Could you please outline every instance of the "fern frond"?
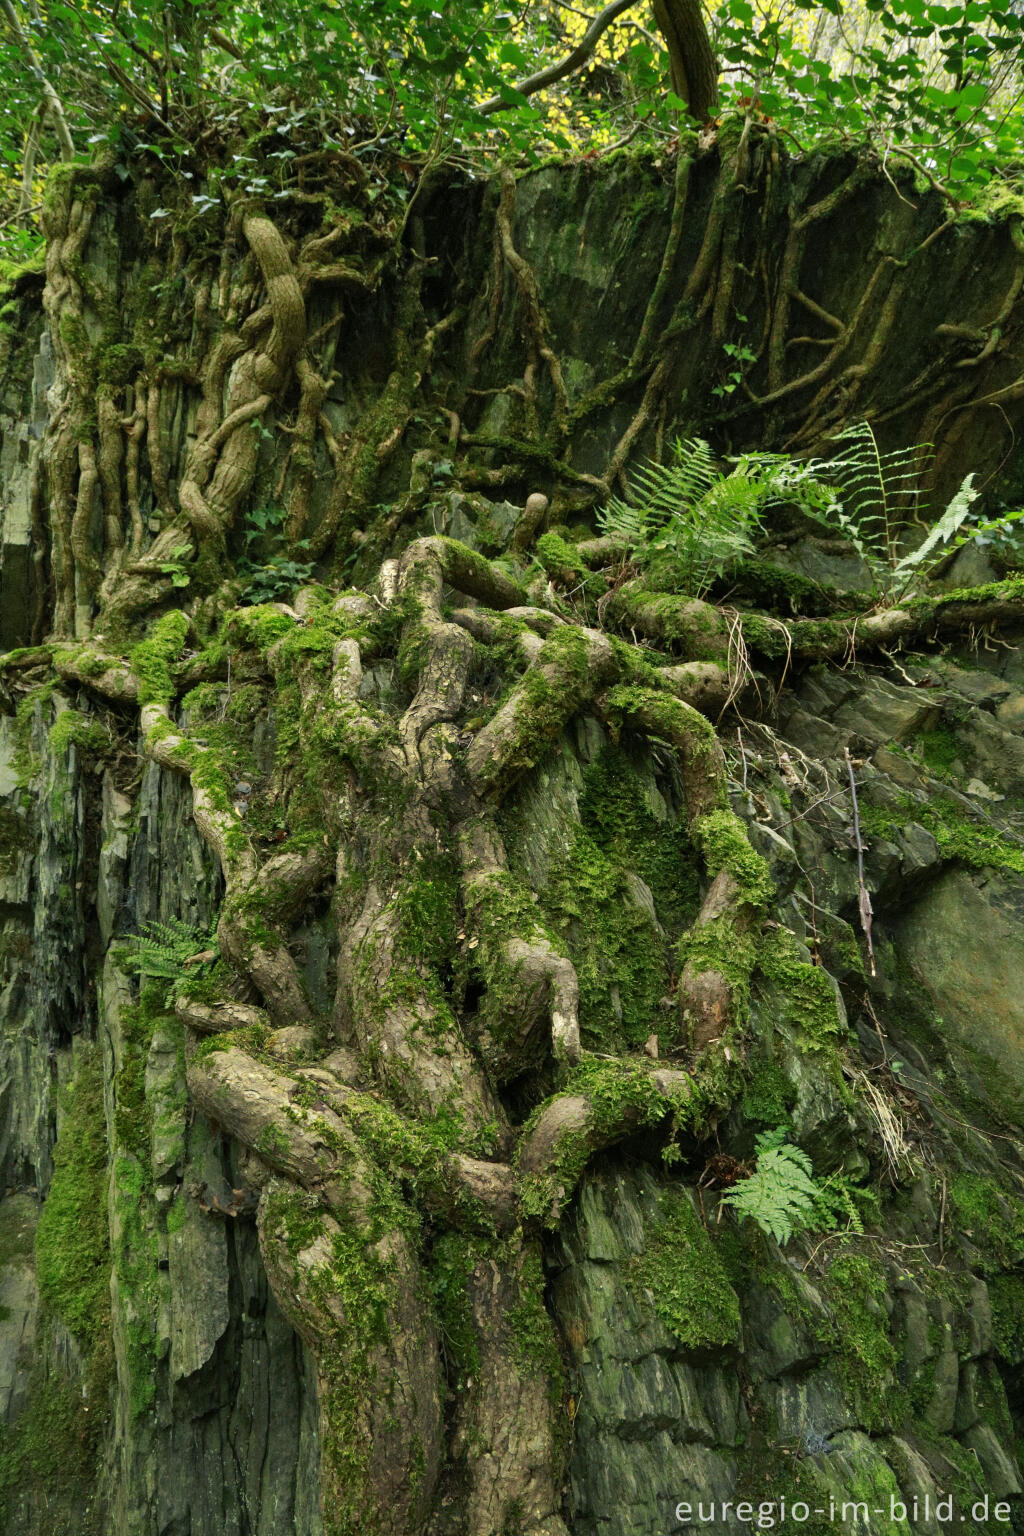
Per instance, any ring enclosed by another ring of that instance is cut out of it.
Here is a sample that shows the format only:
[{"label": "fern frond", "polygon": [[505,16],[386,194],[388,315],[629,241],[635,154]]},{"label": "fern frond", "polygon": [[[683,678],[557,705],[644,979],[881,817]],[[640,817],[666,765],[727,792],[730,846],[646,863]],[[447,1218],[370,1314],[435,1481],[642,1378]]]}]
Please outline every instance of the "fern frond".
[{"label": "fern frond", "polygon": [[805,465],[771,453],[750,453],[732,459],[732,470],[722,475],[706,440],[697,438],[675,440],[670,464],[648,464],[633,471],[628,499],[612,498],[597,517],[602,532],[629,544],[638,560],[646,561],[656,553],[668,552],[672,559],[678,589],[700,598],[728,566],[753,552],[755,535],[760,531],[765,511],[771,504],[794,500],[807,507],[830,508],[836,501],[835,493]]},{"label": "fern frond", "polygon": [[842,447],[837,455],[816,465],[817,470],[835,485],[841,494],[847,516],[856,521],[865,547],[872,547],[891,564],[895,563],[896,539],[899,526],[921,511],[920,482],[924,464],[932,452],[931,444],[881,451],[871,423],[860,420],[836,435],[833,442]]},{"label": "fern frond", "polygon": [[153,920],[144,923],[140,934],[131,936],[121,954],[121,962],[126,970],[137,972],[141,976],[155,979],[176,980],[189,974],[192,965],[207,963],[218,955],[215,937],[172,918],[165,922]]},{"label": "fern frond", "polygon": [[816,1205],[816,1226],[821,1230],[836,1230],[842,1222],[850,1232],[862,1236],[865,1230],[863,1219],[854,1197],[854,1193],[847,1179],[840,1174],[833,1174],[821,1184]]},{"label": "fern frond", "polygon": [[598,514],[598,524],[604,534],[622,539],[635,547],[648,543],[683,509],[698,503],[719,477],[708,443],[704,439],[674,440],[672,461],[667,464],[649,463],[632,471],[629,500],[614,497]]},{"label": "fern frond", "polygon": [[650,539],[653,530],[647,509],[613,497],[597,514],[598,527],[602,534],[621,541],[634,548],[642,545]]},{"label": "fern frond", "polygon": [[780,1132],[758,1138],[756,1168],[754,1173],[725,1192],[722,1198],[743,1218],[751,1219],[780,1245],[788,1242],[795,1231],[814,1226],[821,1190],[813,1177],[811,1160],[801,1149],[778,1139]]},{"label": "fern frond", "polygon": [[974,475],[968,474],[943,514],[919,546],[901,559],[893,568],[893,591],[898,597],[908,584],[900,578],[909,577],[919,568],[933,564],[947,551],[938,547],[952,544],[953,549],[966,542],[967,536],[957,538],[963,525],[971,515],[971,508],[980,493],[973,489]]}]

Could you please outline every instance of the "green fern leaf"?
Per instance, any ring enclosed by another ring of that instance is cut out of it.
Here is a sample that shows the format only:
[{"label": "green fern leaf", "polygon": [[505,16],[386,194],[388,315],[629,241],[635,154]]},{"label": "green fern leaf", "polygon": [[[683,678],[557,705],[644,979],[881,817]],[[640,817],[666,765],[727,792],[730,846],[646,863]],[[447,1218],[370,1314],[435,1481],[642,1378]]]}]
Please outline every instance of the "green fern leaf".
[{"label": "green fern leaf", "polygon": [[832,439],[841,449],[831,460],[815,461],[815,471],[834,484],[841,495],[846,516],[856,524],[864,547],[891,567],[896,563],[896,545],[900,527],[921,512],[920,482],[923,469],[931,453],[931,444],[881,451],[871,424],[862,420],[846,428]]},{"label": "green fern leaf", "polygon": [[603,533],[628,543],[641,564],[666,551],[672,559],[679,589],[700,598],[729,565],[751,553],[767,506],[789,499],[820,508],[834,504],[836,494],[816,479],[807,467],[778,455],[754,453],[737,457],[729,473],[719,471],[707,441],[696,438],[674,441],[671,463],[644,465],[632,473],[629,499],[613,498],[599,515],[599,525]]},{"label": "green fern leaf", "polygon": [[778,1141],[779,1131],[758,1138],[756,1167],[754,1173],[725,1192],[722,1200],[735,1209],[741,1218],[750,1219],[781,1245],[789,1241],[796,1231],[814,1226],[821,1193],[820,1187],[813,1178],[811,1161],[804,1151],[788,1143]]},{"label": "green fern leaf", "polygon": [[165,922],[153,920],[144,923],[140,934],[131,936],[120,953],[121,962],[125,969],[151,979],[176,980],[195,972],[195,966],[210,963],[217,955],[216,937],[172,918]]},{"label": "green fern leaf", "polygon": [[900,578],[909,577],[918,569],[932,564],[947,551],[938,546],[958,547],[967,541],[968,536],[958,537],[963,525],[971,515],[971,508],[979,493],[973,489],[974,475],[968,474],[943,514],[917,548],[905,556],[894,566],[892,587],[898,596],[908,584]]}]

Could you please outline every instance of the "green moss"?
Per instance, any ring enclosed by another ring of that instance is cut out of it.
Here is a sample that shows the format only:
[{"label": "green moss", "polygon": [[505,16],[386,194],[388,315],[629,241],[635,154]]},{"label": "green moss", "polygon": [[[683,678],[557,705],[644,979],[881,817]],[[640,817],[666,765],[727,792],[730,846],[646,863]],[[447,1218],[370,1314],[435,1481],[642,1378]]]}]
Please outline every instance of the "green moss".
[{"label": "green moss", "polygon": [[672,594],[639,589],[632,585],[628,589],[626,621],[631,610],[643,613],[645,626],[658,638],[670,646],[677,647],[683,656],[690,659],[715,661],[725,665],[728,659],[728,630],[725,619],[713,605]]},{"label": "green moss", "polygon": [[834,1259],[827,1273],[827,1293],[834,1329],[830,1343],[855,1403],[859,1422],[870,1432],[884,1432],[892,1422],[898,1426],[909,1406],[893,1387],[898,1354],[889,1336],[888,1320],[883,1305],[888,1289],[884,1268],[868,1254],[847,1254]]},{"label": "green moss", "polygon": [[685,1191],[669,1188],[662,1192],[658,1217],[645,1231],[644,1250],[631,1261],[627,1274],[628,1284],[638,1299],[646,1300],[684,1349],[723,1348],[738,1339],[740,1324],[739,1302],[723,1264]]},{"label": "green moss", "polygon": [[703,853],[708,876],[712,879],[725,868],[735,881],[739,900],[758,908],[766,906],[774,899],[775,893],[766,861],[751,846],[744,824],[732,811],[722,809],[701,818],[695,828],[695,837]]},{"label": "green moss", "polygon": [[111,736],[102,723],[73,709],[66,709],[59,714],[49,732],[48,743],[50,751],[61,757],[73,747],[81,754],[94,757],[103,757],[109,755],[113,747]]},{"label": "green moss", "polygon": [[158,1284],[159,1248],[148,1156],[145,1165],[132,1155],[115,1157],[113,1190],[115,1223],[114,1263],[121,1333],[124,1343],[125,1369],[130,1415],[137,1419],[151,1407],[156,1397]]},{"label": "green moss", "polygon": [[[319,1358],[322,1384],[322,1476],[326,1536],[384,1536],[384,1532],[368,1522],[366,1485],[369,1451],[365,1438],[365,1402],[390,1391],[392,1383],[375,1378],[372,1356],[388,1344],[391,1314],[395,1303],[393,1269],[375,1244],[384,1232],[378,1227],[365,1231],[339,1217],[336,1224],[326,1225],[316,1199],[297,1189],[275,1186],[268,1195],[263,1216],[264,1238],[276,1248],[280,1261],[296,1264],[295,1292],[301,1291],[323,1325],[324,1335]],[[299,1279],[299,1260],[315,1242],[319,1246],[315,1262],[303,1261]]]},{"label": "green moss", "polygon": [[734,1023],[743,1024],[748,1014],[751,981],[758,958],[756,928],[751,919],[768,906],[775,894],[767,863],[751,846],[744,824],[732,811],[720,809],[698,819],[694,829],[695,839],[702,852],[708,877],[712,880],[725,870],[736,886],[736,895],[728,910],[686,934],[679,947],[678,970],[688,967],[697,974],[711,971],[723,976],[729,987]]},{"label": "green moss", "polygon": [[475,1267],[476,1251],[461,1233],[448,1231],[435,1243],[428,1261],[428,1283],[438,1324],[451,1385],[457,1391],[463,1391],[479,1371],[479,1347],[468,1290],[468,1283]]},{"label": "green moss", "polygon": [[[574,964],[580,987],[580,1020],[584,1043],[596,1049],[617,1050],[642,1044],[653,1031],[674,1032],[674,1015],[660,1005],[670,991],[674,942],[692,920],[700,902],[691,840],[682,821],[658,818],[648,804],[650,791],[625,748],[611,745],[585,770],[579,804],[580,823],[553,835],[545,854],[552,874],[536,896],[525,882],[511,873],[492,883],[476,917],[482,942],[472,957],[487,989],[484,1006],[489,1030],[501,1044],[505,997],[514,980],[499,961],[509,935],[539,933]],[[522,808],[512,805],[502,814],[502,834],[516,864],[515,850],[537,837]]]},{"label": "green moss", "polygon": [[943,721],[929,731],[921,733],[915,740],[920,757],[933,773],[943,777],[949,776],[954,763],[960,755],[957,739],[949,725]]},{"label": "green moss", "polygon": [[741,621],[743,640],[749,651],[769,659],[780,659],[789,655],[790,647],[785,629],[779,622],[773,622],[759,615],[751,614],[744,614]]},{"label": "green moss", "polygon": [[79,1056],[76,1073],[67,1090],[60,1136],[53,1151],[54,1173],[34,1238],[40,1294],[76,1337],[90,1349],[110,1330],[110,1255],[107,1213],[107,1140],[103,1098],[102,1065],[97,1047],[86,1047]]},{"label": "green moss", "polygon": [[[148,1411],[155,1399],[156,1389],[160,1243],[158,1234],[162,1219],[154,1195],[153,1157],[154,1135],[160,1138],[162,1158],[183,1153],[187,1103],[184,1088],[184,1028],[167,1009],[167,981],[149,981],[143,985],[139,1001],[120,1010],[121,1045],[120,1064],[114,1079],[114,1141],[117,1149],[113,1170],[114,1239],[113,1256],[120,1330],[124,1340],[127,1388],[131,1415],[136,1417]],[[147,1089],[147,1062],[156,1028],[175,1045],[179,1071],[168,1080],[160,1078]]]},{"label": "green moss", "polygon": [[38,716],[52,698],[57,686],[54,679],[33,688],[19,701],[15,711],[14,732],[14,748],[12,764],[18,783],[25,786],[33,779],[40,767],[40,759],[33,749],[33,734]]},{"label": "green moss", "polygon": [[538,1377],[548,1384],[551,1399],[556,1403],[562,1395],[564,1371],[551,1316],[545,1301],[545,1284],[539,1244],[530,1245],[522,1254],[518,1274],[519,1299],[508,1309],[507,1319],[512,1339],[512,1358],[519,1371],[528,1376]]},{"label": "green moss", "polygon": [[187,1199],[179,1192],[175,1197],[173,1202],[167,1213],[166,1226],[166,1231],[169,1237],[181,1231],[188,1224],[189,1206]]},{"label": "green moss", "polygon": [[[0,1527],[39,1536],[72,1526],[84,1536],[103,1536],[102,1512],[95,1495],[102,1464],[102,1439],[109,1412],[113,1365],[110,1323],[110,1258],[107,1221],[106,1141],[101,1057],[96,1045],[80,1045],[76,1051],[74,1076],[64,1091],[60,1134],[54,1150],[54,1174],[37,1224],[34,1203],[16,1195],[0,1203],[0,1265],[34,1253],[41,1300],[27,1399],[13,1424],[0,1426]],[[81,1374],[65,1375],[66,1335],[55,1331],[56,1318],[73,1334],[82,1352]]]},{"label": "green moss", "polygon": [[[814,581],[796,572],[764,560],[752,558],[737,563],[729,572],[727,585],[731,599],[739,597],[771,611],[780,611],[787,617],[798,615],[816,616],[830,613],[836,605],[836,594]],[[748,618],[744,615],[744,626]]]},{"label": "green moss", "polygon": [[748,1076],[741,1105],[744,1119],[752,1123],[773,1128],[788,1125],[790,1111],[798,1096],[795,1088],[777,1059],[752,1059],[748,1066]]},{"label": "green moss", "polygon": [[145,1083],[146,1062],[157,1020],[176,1022],[166,1011],[167,982],[150,980],[143,985],[139,1001],[124,1008],[121,1013],[122,1051],[120,1064],[114,1080],[114,1132],[117,1146],[145,1163],[149,1160],[152,1128],[152,1110],[146,1098]]},{"label": "green moss", "polygon": [[13,1424],[0,1424],[0,1527],[34,1536],[52,1536],[57,1531],[74,1529],[81,1536],[106,1536],[108,1528],[96,1493],[102,1466],[102,1441],[109,1414],[109,1399],[113,1360],[106,1342],[94,1350],[83,1382],[70,1378],[56,1362],[50,1324],[43,1315],[26,1400]]},{"label": "green moss", "polygon": [[114,343],[105,347],[102,353],[99,364],[99,382],[112,390],[118,390],[126,386],[144,365],[144,355],[140,348],[131,344]]},{"label": "green moss", "polygon": [[294,620],[284,613],[278,611],[274,605],[261,604],[233,610],[228,616],[223,629],[224,639],[229,643],[233,642],[251,647],[263,655],[278,641],[293,634],[297,627]]},{"label": "green moss", "polygon": [[1024,848],[991,822],[974,819],[961,806],[939,792],[927,802],[920,802],[908,795],[884,807],[865,805],[861,807],[861,826],[867,835],[895,840],[904,826],[916,823],[926,828],[935,839],[943,858],[974,868],[994,868],[1024,875]]},{"label": "green moss", "polygon": [[513,738],[508,742],[492,768],[485,764],[480,774],[482,787],[486,788],[492,775],[513,776],[535,766],[560,732],[573,706],[573,701],[585,695],[590,670],[588,641],[582,631],[574,625],[565,625],[554,631],[544,643],[534,667],[526,673],[515,695],[517,703]]},{"label": "green moss", "polygon": [[152,626],[146,639],[133,647],[130,658],[131,666],[139,680],[138,701],[140,705],[152,702],[169,705],[177,692],[172,670],[184,646],[190,627],[188,616],[182,610],[174,610],[159,617]]},{"label": "green moss", "polygon": [[628,1045],[641,1045],[659,1022],[659,1001],[670,989],[670,953],[664,938],[631,887],[625,861],[606,856],[582,828],[575,829],[557,875],[543,897],[542,910],[551,929],[560,937],[559,948],[567,949],[576,969],[580,988],[580,1023],[584,1041],[605,1050],[618,1041]]},{"label": "green moss", "polygon": [[996,1352],[1007,1364],[1018,1366],[1024,1363],[1024,1277],[1018,1274],[993,1275],[987,1282],[992,1311],[993,1343]]},{"label": "green moss", "polygon": [[996,175],[983,187],[974,191],[969,204],[960,206],[956,217],[959,223],[981,222],[1000,223],[1024,217],[1024,196],[1012,185]]},{"label": "green moss", "polygon": [[[561,1137],[554,1157],[544,1173],[520,1175],[520,1209],[524,1217],[542,1218],[549,1225],[555,1225],[561,1207],[570,1198],[594,1148],[609,1134],[620,1133],[624,1122],[632,1121],[636,1128],[656,1124],[672,1114],[679,1124],[691,1122],[699,1111],[702,1096],[698,1089],[674,1097],[660,1092],[648,1067],[637,1061],[585,1061],[568,1079],[565,1096],[584,1095],[589,1103],[584,1127]],[[520,1145],[528,1143],[530,1131],[552,1100],[546,1100],[535,1109],[524,1127]]]},{"label": "green moss", "polygon": [[688,966],[694,974],[713,972],[723,977],[729,988],[733,1023],[741,1026],[748,1017],[751,981],[757,961],[758,949],[754,936],[732,914],[727,912],[692,930],[679,944],[677,969],[680,973]]},{"label": "green moss", "polygon": [[623,749],[611,746],[584,770],[580,813],[582,826],[599,851],[624,871],[631,870],[643,880],[653,896],[656,913],[670,943],[690,925],[699,907],[699,887],[692,840],[682,819],[659,819],[649,807],[647,785]]},{"label": "green moss", "polygon": [[758,962],[762,972],[776,990],[788,1020],[797,1031],[797,1045],[804,1051],[835,1051],[843,1036],[835,988],[831,977],[823,968],[801,959],[793,935],[783,928],[767,931],[761,942]]},{"label": "green moss", "polygon": [[950,1182],[950,1196],[958,1227],[983,1254],[985,1262],[993,1267],[1009,1267],[1024,1261],[1024,1201],[1005,1192],[992,1176],[960,1171]]},{"label": "green moss", "polygon": [[536,555],[545,572],[562,587],[571,588],[578,595],[598,599],[608,591],[608,583],[604,578],[591,572],[578,555],[575,548],[556,531],[550,531],[541,535],[536,544]]}]

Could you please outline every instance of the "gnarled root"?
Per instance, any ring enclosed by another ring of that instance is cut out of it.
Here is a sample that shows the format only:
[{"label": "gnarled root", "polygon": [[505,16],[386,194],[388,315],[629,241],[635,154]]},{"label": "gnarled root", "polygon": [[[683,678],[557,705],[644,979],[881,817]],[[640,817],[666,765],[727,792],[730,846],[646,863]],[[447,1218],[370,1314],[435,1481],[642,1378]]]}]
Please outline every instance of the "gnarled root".
[{"label": "gnarled root", "polygon": [[474,1535],[507,1530],[512,1519],[524,1536],[554,1535],[566,1531],[559,1514],[563,1459],[558,1450],[555,1416],[565,1411],[558,1392],[561,1364],[552,1322],[545,1309],[539,1243],[513,1238],[493,1252],[476,1252],[466,1284],[468,1306],[475,1333],[477,1356],[471,1384],[460,1405],[453,1444],[454,1455],[466,1457],[469,1486],[466,1529]]},{"label": "gnarled root", "polygon": [[317,1366],[321,1454],[321,1482],[325,1530],[337,1536],[382,1536],[421,1529],[432,1499],[442,1455],[439,1348],[433,1320],[423,1301],[423,1283],[413,1248],[401,1222],[401,1205],[392,1191],[390,1206],[382,1206],[378,1191],[385,1175],[357,1166],[351,1172],[344,1205],[328,1208],[283,1181],[271,1180],[262,1196],[258,1220],[261,1255],[280,1307],[312,1351]]},{"label": "gnarled root", "polygon": [[488,978],[479,1018],[487,1037],[481,1043],[491,1067],[500,1079],[520,1071],[529,1054],[530,1038],[542,1017],[548,1021],[551,1051],[557,1063],[574,1066],[580,1059],[579,986],[574,966],[556,947],[534,918],[528,902],[520,899],[508,872],[500,836],[490,817],[482,814],[464,824],[459,840],[467,924],[473,927],[481,942],[480,961]]}]

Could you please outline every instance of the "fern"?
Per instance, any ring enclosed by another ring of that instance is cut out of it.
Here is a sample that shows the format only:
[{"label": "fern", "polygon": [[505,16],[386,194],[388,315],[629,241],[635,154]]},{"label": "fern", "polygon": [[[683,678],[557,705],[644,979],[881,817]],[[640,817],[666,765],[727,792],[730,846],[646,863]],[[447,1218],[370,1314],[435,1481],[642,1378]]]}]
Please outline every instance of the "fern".
[{"label": "fern", "polygon": [[666,465],[651,463],[633,472],[630,499],[613,498],[598,516],[602,532],[629,545],[640,564],[666,552],[674,563],[678,586],[693,597],[702,597],[728,566],[752,552],[765,510],[770,504],[792,499],[822,509],[836,497],[804,467],[782,456],[752,453],[732,460],[734,466],[726,475],[719,471],[707,441],[696,438],[674,441],[672,461]]},{"label": "fern", "polygon": [[808,512],[847,538],[870,571],[876,595],[884,602],[896,602],[908,594],[914,584],[926,578],[941,561],[977,536],[1000,533],[1024,515],[1023,510],[983,524],[971,523],[979,492],[974,489],[974,474],[967,475],[946,508],[916,548],[901,556],[900,547],[905,523],[925,513],[920,483],[921,472],[931,455],[931,445],[881,452],[871,425],[864,420],[839,433],[834,442],[849,445],[831,460],[814,460],[809,467],[816,475],[832,480],[841,498],[829,505],[807,507]]},{"label": "fern", "polygon": [[754,1173],[722,1194],[723,1202],[732,1206],[742,1219],[750,1219],[779,1244],[787,1243],[796,1232],[804,1230],[830,1232],[842,1227],[859,1235],[865,1231],[859,1201],[871,1208],[872,1192],[856,1185],[840,1171],[819,1182],[814,1178],[811,1160],[804,1151],[788,1142],[785,1126],[758,1135],[755,1145],[757,1155]]},{"label": "fern", "polygon": [[869,560],[893,570],[897,562],[900,530],[908,522],[917,517],[921,509],[921,472],[933,452],[930,444],[885,451],[880,450],[873,428],[867,421],[860,421],[838,433],[833,441],[843,446],[831,461],[815,461],[814,469],[835,485],[841,497],[846,521],[855,525],[863,546],[869,553]]},{"label": "fern", "polygon": [[841,1224],[849,1231],[857,1235],[864,1235],[864,1222],[856,1201],[858,1196],[865,1193],[840,1173],[832,1174],[820,1184],[816,1208],[816,1218],[814,1225],[818,1230],[827,1231],[837,1230]]},{"label": "fern", "polygon": [[653,462],[632,472],[633,499],[628,502],[615,497],[597,514],[601,531],[635,547],[641,555],[680,513],[698,506],[718,477],[708,442],[695,438],[687,440],[676,439],[673,446],[673,462],[665,466]]},{"label": "fern", "polygon": [[722,1199],[737,1211],[741,1218],[750,1219],[779,1244],[787,1243],[796,1231],[814,1227],[817,1223],[822,1190],[813,1177],[811,1160],[805,1152],[784,1140],[785,1130],[760,1134],[756,1142],[757,1159],[754,1173],[725,1192]]},{"label": "fern", "polygon": [[[923,574],[948,552],[944,546],[958,547],[966,540],[958,537],[963,524],[971,515],[971,508],[979,493],[973,489],[974,474],[968,474],[946,509],[919,546],[893,565],[891,589],[895,598],[903,594],[916,572]],[[978,531],[972,529],[972,536]]]},{"label": "fern", "polygon": [[215,937],[172,918],[166,922],[150,921],[143,924],[141,933],[130,937],[120,956],[123,967],[146,978],[177,980],[194,973],[196,967],[209,963],[218,957]]}]

